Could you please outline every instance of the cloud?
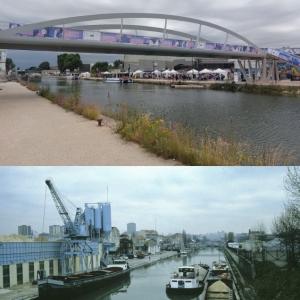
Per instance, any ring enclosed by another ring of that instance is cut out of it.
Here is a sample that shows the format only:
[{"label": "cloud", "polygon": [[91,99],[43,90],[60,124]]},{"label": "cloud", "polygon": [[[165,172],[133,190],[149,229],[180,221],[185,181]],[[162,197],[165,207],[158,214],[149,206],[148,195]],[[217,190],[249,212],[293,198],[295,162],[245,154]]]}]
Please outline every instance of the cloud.
[{"label": "cloud", "polygon": [[[283,189],[283,180],[287,168],[239,168],[205,167],[198,168],[188,167],[176,168],[142,167],[0,167],[0,202],[1,206],[0,217],[0,234],[17,232],[17,225],[30,224],[37,231],[47,230],[49,225],[62,223],[51,197],[44,184],[45,179],[52,177],[70,212],[74,213],[76,206],[83,208],[85,202],[107,202],[107,185],[108,187],[108,199],[112,204],[112,223],[122,231],[125,230],[127,222],[136,222],[138,229],[151,229],[155,227],[161,232],[181,232],[183,228],[189,232],[198,233],[213,232],[218,230],[231,231],[246,231],[262,219],[269,228],[274,217],[280,213],[286,195]],[[44,204],[46,202],[44,225],[42,229],[43,220]]]}]

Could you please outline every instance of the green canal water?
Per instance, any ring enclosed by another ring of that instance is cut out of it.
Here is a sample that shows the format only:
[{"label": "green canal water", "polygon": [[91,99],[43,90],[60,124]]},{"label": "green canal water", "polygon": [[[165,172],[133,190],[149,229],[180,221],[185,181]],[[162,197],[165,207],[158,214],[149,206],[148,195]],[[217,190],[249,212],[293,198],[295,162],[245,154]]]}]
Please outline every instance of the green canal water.
[{"label": "green canal water", "polygon": [[124,85],[90,81],[66,81],[53,78],[43,78],[42,85],[50,87],[52,91],[57,91],[65,95],[77,94],[82,102],[96,104],[107,110],[124,103],[138,111],[145,112],[164,119],[171,123],[180,123],[200,134],[207,132],[213,136],[221,136],[252,145],[255,149],[268,148],[279,148],[294,156],[296,163],[300,163],[300,98],[249,94],[207,90],[183,90],[173,89],[167,86],[163,86],[147,84],[130,84]]},{"label": "green canal water", "polygon": [[[206,250],[202,250],[187,257],[176,257],[162,261],[150,266],[139,269],[133,270],[130,275],[130,279],[127,281],[121,282],[114,287],[103,290],[96,290],[77,299],[82,300],[160,300],[169,299],[165,291],[165,287],[172,273],[177,270],[177,268],[183,265],[188,265],[198,263],[204,263],[211,265],[213,261],[217,261],[220,259],[224,259],[223,254],[216,249],[208,249]],[[197,297],[187,299],[204,300],[204,293]],[[184,300],[186,298],[181,296],[180,299]]]}]

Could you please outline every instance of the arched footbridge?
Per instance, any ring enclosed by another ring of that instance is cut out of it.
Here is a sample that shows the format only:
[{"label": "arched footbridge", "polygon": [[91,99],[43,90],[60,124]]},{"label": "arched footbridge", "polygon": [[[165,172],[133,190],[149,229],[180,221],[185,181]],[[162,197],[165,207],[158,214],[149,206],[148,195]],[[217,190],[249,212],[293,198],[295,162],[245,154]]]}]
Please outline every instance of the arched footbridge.
[{"label": "arched footbridge", "polygon": [[[244,36],[231,30],[213,23],[188,17],[162,14],[146,13],[112,13],[80,16],[64,18],[24,25],[16,23],[4,23],[0,32],[0,48],[8,49],[71,52],[130,54],[170,56],[195,57],[229,58],[255,62],[266,78],[266,59],[273,60],[275,70],[275,61],[282,60],[300,68],[300,58],[286,51],[278,49],[262,49]],[[241,68],[244,66],[239,61]],[[148,24],[155,24],[155,27]]]}]

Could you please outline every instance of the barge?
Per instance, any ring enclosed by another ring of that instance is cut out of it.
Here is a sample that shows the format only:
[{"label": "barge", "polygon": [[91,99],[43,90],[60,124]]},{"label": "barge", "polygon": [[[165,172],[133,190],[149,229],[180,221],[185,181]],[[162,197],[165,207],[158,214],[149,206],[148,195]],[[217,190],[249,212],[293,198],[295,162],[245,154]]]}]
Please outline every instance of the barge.
[{"label": "barge", "polygon": [[89,272],[70,275],[64,276],[49,276],[44,279],[42,275],[38,281],[38,285],[39,299],[56,299],[54,300],[63,299],[71,299],[83,294],[89,292],[93,289],[105,288],[107,286],[116,284],[130,276],[130,269],[127,262],[122,260],[116,260],[112,265],[108,265],[106,268],[96,271]]},{"label": "barge", "polygon": [[178,272],[175,272],[171,278],[169,283],[166,286],[166,292],[168,296],[177,295],[199,295],[204,291],[205,285],[209,272],[209,267],[205,265],[200,264],[196,265],[188,266],[183,266],[178,268]]},{"label": "barge", "polygon": [[206,300],[217,300],[221,299],[228,300],[232,300],[234,299],[233,292],[232,280],[230,271],[227,263],[225,262],[219,261],[221,262],[213,262],[213,265],[208,277],[207,281],[208,285],[206,293]]}]

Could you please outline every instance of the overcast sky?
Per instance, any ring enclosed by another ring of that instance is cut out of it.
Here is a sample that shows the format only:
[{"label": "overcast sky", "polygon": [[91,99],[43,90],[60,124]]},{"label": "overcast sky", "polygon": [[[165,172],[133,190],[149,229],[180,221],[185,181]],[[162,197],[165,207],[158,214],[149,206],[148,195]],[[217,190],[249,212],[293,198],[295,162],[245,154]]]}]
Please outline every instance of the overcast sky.
[{"label": "overcast sky", "polygon": [[[187,0],[146,0],[129,0],[125,1],[121,0],[83,0],[79,1],[69,0],[54,1],[50,0],[16,0],[12,1],[0,0],[1,13],[0,17],[0,21],[26,23],[30,23],[45,20],[82,15],[101,13],[126,12],[147,12],[164,13],[190,17],[209,21],[233,30],[248,38],[261,47],[300,46],[298,30],[300,26],[300,20],[299,16],[300,4],[299,0],[287,0],[283,1],[275,0]],[[56,55],[44,53],[42,54],[26,54],[25,56],[28,63],[24,62],[24,56],[18,52],[8,52],[12,56],[20,66],[37,64],[42,60],[48,59],[54,64],[56,60]],[[193,28],[189,25],[186,25],[185,30],[195,33],[198,28]],[[162,26],[161,21],[151,22],[151,25],[157,25]],[[112,58],[104,56],[104,59]],[[89,56],[85,59],[89,62]]]},{"label": "overcast sky", "polygon": [[67,206],[72,214],[75,210],[69,201],[82,208],[85,202],[105,202],[107,185],[108,185],[108,199],[112,205],[112,223],[122,231],[126,230],[126,223],[131,222],[136,222],[138,230],[145,229],[154,229],[156,224],[158,231],[164,233],[180,232],[184,229],[191,233],[203,233],[221,231],[244,232],[261,222],[270,228],[274,217],[281,213],[286,196],[283,186],[283,182],[286,172],[286,168],[255,168],[241,167],[237,168],[209,167],[180,167],[176,168],[160,167],[22,167],[0,167],[0,234],[17,233],[17,225],[26,224],[31,225],[35,231],[42,231],[44,203],[46,198],[45,230],[48,231],[48,225],[61,224],[61,219],[57,212],[49,192],[45,196],[46,186],[44,182],[49,176],[53,179],[56,186],[64,197]]}]

